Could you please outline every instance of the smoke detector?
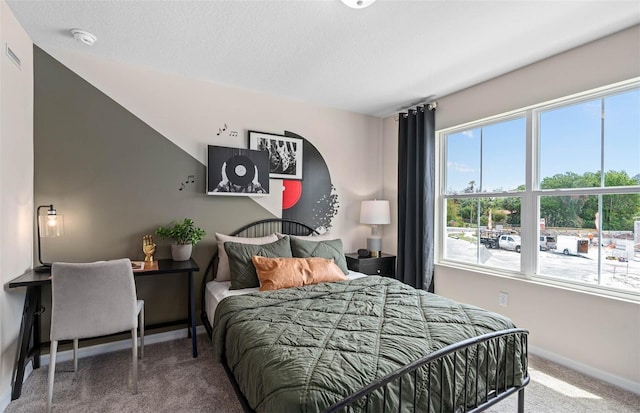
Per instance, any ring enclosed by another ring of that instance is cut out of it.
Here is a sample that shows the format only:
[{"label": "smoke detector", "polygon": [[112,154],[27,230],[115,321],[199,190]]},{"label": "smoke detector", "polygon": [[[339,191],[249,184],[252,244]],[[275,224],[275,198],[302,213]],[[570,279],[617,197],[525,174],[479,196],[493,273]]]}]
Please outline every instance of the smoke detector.
[{"label": "smoke detector", "polygon": [[94,44],[97,39],[97,37],[89,32],[81,29],[71,29],[71,32],[75,39],[81,42],[86,45],[90,46]]},{"label": "smoke detector", "polygon": [[341,0],[343,3],[349,7],[356,9],[360,9],[365,8],[369,6],[376,1],[374,0]]}]

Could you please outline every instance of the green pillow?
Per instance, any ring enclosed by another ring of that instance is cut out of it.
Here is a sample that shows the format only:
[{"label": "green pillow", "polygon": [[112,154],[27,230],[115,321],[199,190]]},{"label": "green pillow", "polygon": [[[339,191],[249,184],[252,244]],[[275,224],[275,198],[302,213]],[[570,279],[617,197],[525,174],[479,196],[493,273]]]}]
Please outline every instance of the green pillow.
[{"label": "green pillow", "polygon": [[251,258],[255,255],[264,257],[273,258],[281,257],[292,258],[289,236],[286,236],[270,244],[257,245],[238,243],[229,241],[224,243],[224,247],[227,253],[229,259],[231,290],[257,287],[261,286],[253,263]]},{"label": "green pillow", "polygon": [[314,241],[297,238],[293,235],[290,240],[293,257],[300,258],[320,257],[322,258],[333,259],[334,261],[343,272],[345,274],[349,274],[343,249],[343,245],[341,239]]}]

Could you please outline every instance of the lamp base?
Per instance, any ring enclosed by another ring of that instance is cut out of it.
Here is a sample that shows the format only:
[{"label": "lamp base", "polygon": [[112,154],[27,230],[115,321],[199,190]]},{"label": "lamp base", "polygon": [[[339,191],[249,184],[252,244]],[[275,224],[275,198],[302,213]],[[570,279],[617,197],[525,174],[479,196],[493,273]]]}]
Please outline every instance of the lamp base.
[{"label": "lamp base", "polygon": [[41,265],[43,266],[38,266],[33,268],[33,271],[37,273],[43,273],[50,272],[51,270],[51,266],[49,265]]},{"label": "lamp base", "polygon": [[377,257],[381,256],[381,237],[368,237],[367,240],[367,248],[370,252],[370,257]]}]

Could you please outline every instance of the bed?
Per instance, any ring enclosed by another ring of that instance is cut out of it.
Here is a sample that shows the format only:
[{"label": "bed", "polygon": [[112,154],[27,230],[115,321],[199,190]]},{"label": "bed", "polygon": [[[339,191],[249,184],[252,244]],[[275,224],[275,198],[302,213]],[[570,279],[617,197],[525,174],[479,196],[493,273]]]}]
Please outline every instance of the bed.
[{"label": "bed", "polygon": [[[393,279],[349,272],[344,281],[327,282],[261,292],[257,288],[231,289],[229,281],[211,281],[219,257],[216,251],[204,274],[202,293],[202,321],[213,341],[217,359],[222,363],[245,411],[255,412],[479,412],[518,392],[518,412],[524,412],[524,388],[529,382],[527,367],[527,331],[516,327],[509,319],[497,314],[413,288]],[[313,235],[315,231],[304,224],[287,220],[271,219],[252,223],[231,234],[232,237],[259,238],[271,234],[302,236]]]}]

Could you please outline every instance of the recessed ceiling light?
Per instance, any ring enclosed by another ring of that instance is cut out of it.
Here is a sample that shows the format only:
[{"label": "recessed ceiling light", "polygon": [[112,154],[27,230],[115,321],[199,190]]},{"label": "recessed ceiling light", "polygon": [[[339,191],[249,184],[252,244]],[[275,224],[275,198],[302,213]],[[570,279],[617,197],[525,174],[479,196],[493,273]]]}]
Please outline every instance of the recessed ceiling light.
[{"label": "recessed ceiling light", "polygon": [[374,0],[341,0],[343,3],[349,7],[356,9],[360,9],[365,8],[369,6],[376,1]]},{"label": "recessed ceiling light", "polygon": [[80,29],[71,29],[71,32],[75,39],[85,44],[90,46],[94,44],[97,39],[97,37],[87,31]]}]

